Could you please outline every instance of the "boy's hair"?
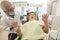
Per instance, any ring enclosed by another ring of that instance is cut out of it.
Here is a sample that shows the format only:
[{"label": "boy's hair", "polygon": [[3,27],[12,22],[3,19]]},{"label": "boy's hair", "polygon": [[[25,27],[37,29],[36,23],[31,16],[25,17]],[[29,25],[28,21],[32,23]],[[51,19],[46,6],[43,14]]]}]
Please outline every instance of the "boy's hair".
[{"label": "boy's hair", "polygon": [[35,12],[32,11],[27,14],[28,16],[32,13],[34,13],[36,16]]}]

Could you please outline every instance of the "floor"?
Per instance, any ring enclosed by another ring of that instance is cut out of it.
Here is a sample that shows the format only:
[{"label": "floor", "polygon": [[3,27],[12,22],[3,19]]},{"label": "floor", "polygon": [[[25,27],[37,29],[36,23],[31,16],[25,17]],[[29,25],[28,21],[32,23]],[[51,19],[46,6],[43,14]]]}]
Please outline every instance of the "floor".
[{"label": "floor", "polygon": [[1,31],[0,32],[0,40],[8,40],[8,32],[3,30]]}]

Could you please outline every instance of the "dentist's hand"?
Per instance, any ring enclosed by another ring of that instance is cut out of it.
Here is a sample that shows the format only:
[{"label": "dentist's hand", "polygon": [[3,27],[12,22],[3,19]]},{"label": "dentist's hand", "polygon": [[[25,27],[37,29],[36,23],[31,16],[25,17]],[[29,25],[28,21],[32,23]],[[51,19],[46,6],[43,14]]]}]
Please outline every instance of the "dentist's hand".
[{"label": "dentist's hand", "polygon": [[15,30],[16,31],[18,36],[19,36],[23,35],[21,34],[21,30],[19,30],[19,27],[17,22],[13,22],[12,24],[13,30]]},{"label": "dentist's hand", "polygon": [[12,24],[13,30],[17,31],[18,29],[18,23],[17,22],[13,22]]}]

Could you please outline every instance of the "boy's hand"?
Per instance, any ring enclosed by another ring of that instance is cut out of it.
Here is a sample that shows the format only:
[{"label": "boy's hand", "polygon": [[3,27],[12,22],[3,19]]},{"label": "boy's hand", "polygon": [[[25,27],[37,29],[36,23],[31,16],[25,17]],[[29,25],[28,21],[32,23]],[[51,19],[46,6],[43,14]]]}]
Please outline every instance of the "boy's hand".
[{"label": "boy's hand", "polygon": [[42,21],[43,19],[44,23],[48,22],[48,15],[47,14],[43,14],[42,17]]}]

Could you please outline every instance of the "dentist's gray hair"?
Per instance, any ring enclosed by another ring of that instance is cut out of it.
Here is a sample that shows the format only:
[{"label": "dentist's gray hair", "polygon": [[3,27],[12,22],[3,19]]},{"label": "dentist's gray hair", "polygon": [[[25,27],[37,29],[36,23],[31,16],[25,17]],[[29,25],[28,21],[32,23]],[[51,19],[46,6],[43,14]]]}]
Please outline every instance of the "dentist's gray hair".
[{"label": "dentist's gray hair", "polygon": [[1,5],[0,3],[2,9],[5,10],[3,9],[7,9],[12,6],[11,2],[7,1],[1,1]]}]

